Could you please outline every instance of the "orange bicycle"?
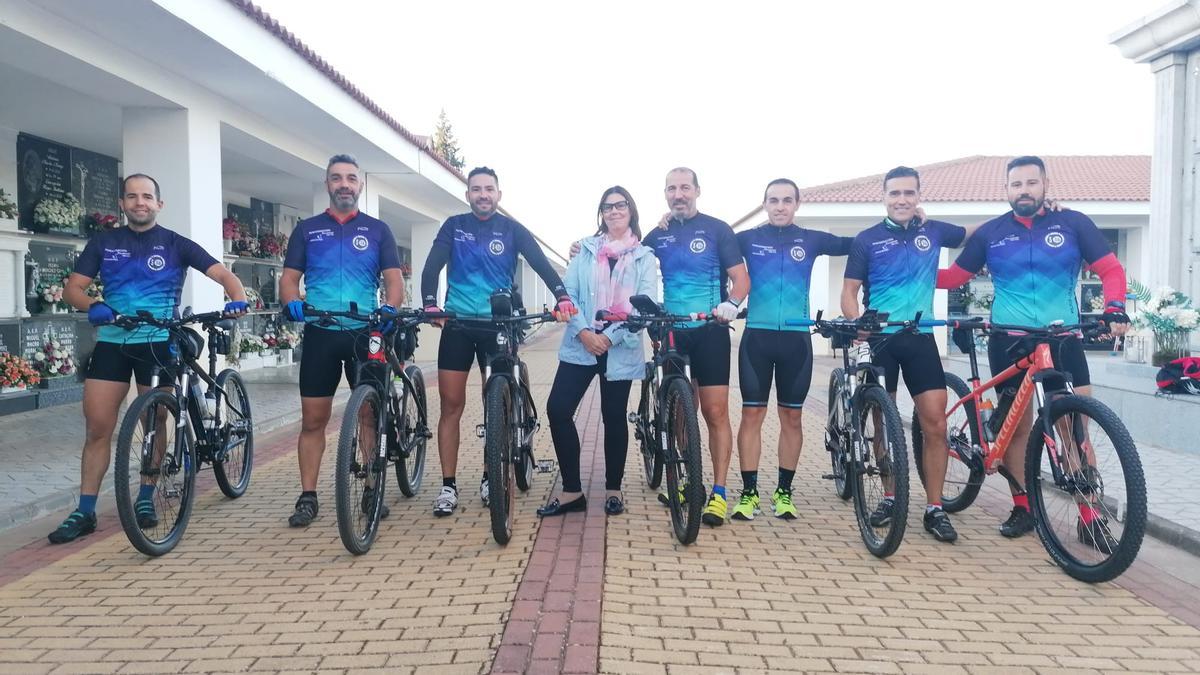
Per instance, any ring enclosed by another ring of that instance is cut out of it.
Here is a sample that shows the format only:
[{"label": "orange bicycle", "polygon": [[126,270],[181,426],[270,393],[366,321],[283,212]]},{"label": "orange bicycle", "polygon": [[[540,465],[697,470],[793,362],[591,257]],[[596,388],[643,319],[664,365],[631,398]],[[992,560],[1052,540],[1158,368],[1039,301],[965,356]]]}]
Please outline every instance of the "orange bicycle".
[{"label": "orange bicycle", "polygon": [[[1019,423],[1033,401],[1038,414],[1029,437],[1025,465],[1026,489],[1039,538],[1054,561],[1074,578],[1093,583],[1115,579],[1132,564],[1143,541],[1147,511],[1145,479],[1138,452],[1130,434],[1116,413],[1095,398],[1074,394],[1070,375],[1054,369],[1052,348],[1064,339],[1077,339],[1078,332],[1094,336],[1108,329],[1102,322],[1036,327],[997,324],[977,319],[945,321],[954,331],[955,343],[968,354],[971,368],[970,387],[954,374],[946,373],[949,400],[954,402],[947,412],[948,449],[950,457],[943,495],[943,508],[951,512],[967,509],[979,494],[985,475],[999,472],[1013,485],[1017,482],[1001,463]],[[981,384],[973,332],[1022,335],[1013,348],[1014,366]],[[913,422],[913,445],[916,464],[920,474],[922,443],[919,423]],[[996,389],[1011,377],[1024,374],[1016,393]],[[983,395],[995,388],[997,401]]]}]

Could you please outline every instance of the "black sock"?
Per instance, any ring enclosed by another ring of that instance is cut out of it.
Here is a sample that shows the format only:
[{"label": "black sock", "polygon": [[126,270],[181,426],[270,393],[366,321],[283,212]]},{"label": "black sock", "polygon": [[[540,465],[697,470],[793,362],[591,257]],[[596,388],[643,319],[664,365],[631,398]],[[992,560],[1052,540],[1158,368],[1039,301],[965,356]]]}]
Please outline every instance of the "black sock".
[{"label": "black sock", "polygon": [[303,491],[300,497],[310,497],[316,500],[317,496],[317,491]]},{"label": "black sock", "polygon": [[781,468],[778,471],[778,488],[787,491],[791,491],[793,479],[795,474],[795,470],[789,470]]},{"label": "black sock", "polygon": [[756,493],[757,491],[757,478],[758,474],[757,469],[753,471],[742,471],[741,475],[743,482],[743,490],[747,492]]},{"label": "black sock", "polygon": [[449,487],[453,489],[457,492],[457,486],[455,477],[451,476],[452,477],[443,477],[443,487]]}]

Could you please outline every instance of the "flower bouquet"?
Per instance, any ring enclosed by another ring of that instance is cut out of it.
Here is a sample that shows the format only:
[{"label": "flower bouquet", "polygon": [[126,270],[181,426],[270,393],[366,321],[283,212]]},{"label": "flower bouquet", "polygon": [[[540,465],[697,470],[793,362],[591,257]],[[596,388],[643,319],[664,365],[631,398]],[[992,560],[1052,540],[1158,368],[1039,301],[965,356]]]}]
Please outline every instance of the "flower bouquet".
[{"label": "flower bouquet", "polygon": [[259,239],[259,257],[266,258],[277,258],[282,257],[284,250],[284,239],[280,236],[273,233],[269,232],[262,235]]},{"label": "flower bouquet", "polygon": [[1191,331],[1200,326],[1200,312],[1191,307],[1191,299],[1181,292],[1166,286],[1159,287],[1152,292],[1142,284],[1135,281],[1130,283],[1130,293],[1142,304],[1132,320],[1135,328],[1150,330],[1154,337],[1152,365],[1160,367],[1173,360],[1187,356]]},{"label": "flower bouquet", "polygon": [[64,299],[65,283],[65,279],[54,282],[44,282],[39,285],[37,291],[44,311],[48,310],[54,313],[64,313],[70,310],[70,306]]},{"label": "flower bouquet", "polygon": [[84,223],[87,234],[91,235],[110,230],[115,229],[119,226],[119,219],[114,215],[102,214],[98,212],[94,212],[84,218]]},{"label": "flower bouquet", "polygon": [[301,339],[300,334],[285,325],[281,325],[275,334],[276,347],[279,353],[279,365],[290,365],[294,360],[294,349],[299,344]]},{"label": "flower bouquet", "polygon": [[24,359],[11,353],[3,352],[0,356],[0,392],[7,393],[23,390],[29,387],[36,386],[41,380],[40,374]]},{"label": "flower bouquet", "polygon": [[236,240],[240,239],[241,234],[244,230],[243,226],[235,219],[227,217],[222,222],[222,234],[225,253],[232,253]]},{"label": "flower bouquet", "polygon": [[52,231],[77,233],[80,221],[84,215],[84,210],[75,197],[68,193],[61,199],[46,198],[39,201],[34,208],[34,223]]},{"label": "flower bouquet", "polygon": [[50,380],[69,376],[75,374],[77,369],[72,354],[56,339],[50,337],[41,349],[33,354],[33,365],[42,377],[41,386],[45,388],[50,388]]},{"label": "flower bouquet", "polygon": [[16,205],[8,194],[0,187],[0,218],[7,219],[16,219],[18,212]]}]

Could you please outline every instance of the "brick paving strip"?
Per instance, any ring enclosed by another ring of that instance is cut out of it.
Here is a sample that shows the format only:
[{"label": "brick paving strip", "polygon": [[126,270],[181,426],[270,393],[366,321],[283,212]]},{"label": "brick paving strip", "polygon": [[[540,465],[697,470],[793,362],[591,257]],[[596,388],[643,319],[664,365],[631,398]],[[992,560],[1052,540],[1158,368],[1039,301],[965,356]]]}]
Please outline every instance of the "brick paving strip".
[{"label": "brick paving strip", "polygon": [[491,672],[496,673],[592,673],[598,670],[602,586],[605,560],[606,513],[602,510],[606,496],[602,425],[600,421],[598,385],[594,382],[581,404],[576,418],[581,440],[581,466],[588,504],[587,512],[541,520],[532,553],[518,589]]}]

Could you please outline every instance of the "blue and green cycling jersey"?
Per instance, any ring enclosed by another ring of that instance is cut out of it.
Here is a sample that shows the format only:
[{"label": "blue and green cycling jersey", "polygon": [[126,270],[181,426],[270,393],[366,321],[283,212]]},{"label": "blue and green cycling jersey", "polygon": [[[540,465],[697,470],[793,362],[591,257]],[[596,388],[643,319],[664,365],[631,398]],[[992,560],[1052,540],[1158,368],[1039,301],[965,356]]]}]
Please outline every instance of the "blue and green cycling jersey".
[{"label": "blue and green cycling jersey", "polygon": [[[304,276],[306,303],[318,309],[330,311],[349,311],[353,302],[361,313],[373,311],[379,306],[378,293],[381,273],[387,269],[398,269],[400,265],[396,242],[387,224],[359,211],[343,222],[327,211],[299,222],[290,237],[284,267],[301,272]],[[341,319],[334,329],[351,330],[363,328],[364,322]]]},{"label": "blue and green cycling jersey", "polygon": [[[667,229],[655,228],[645,236],[642,243],[653,250],[658,259],[663,281],[663,303],[667,312],[677,314],[708,313],[727,298],[727,270],[743,263],[741,251],[735,234],[726,222],[698,212],[694,217],[681,221],[671,218]],[[693,321],[692,326],[702,325]]]},{"label": "blue and green cycling jersey", "polygon": [[808,327],[786,326],[786,320],[809,318],[811,277],[813,264],[819,255],[842,256],[848,254],[853,240],[848,237],[839,237],[826,232],[805,229],[792,224],[780,227],[768,223],[737,233],[737,240],[746,263],[751,283],[746,327],[760,329],[808,332]]},{"label": "blue and green cycling jersey", "polygon": [[[100,233],[91,238],[74,264],[74,272],[90,278],[99,276],[104,285],[103,291],[104,301],[118,314],[135,316],[138,311],[146,311],[160,319],[176,318],[187,269],[191,267],[204,273],[219,262],[192,240],[156,224],[142,233],[125,226]],[[166,331],[144,325],[130,331],[110,324],[98,328],[97,341],[118,343],[140,343],[164,341],[169,337]]]}]

